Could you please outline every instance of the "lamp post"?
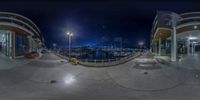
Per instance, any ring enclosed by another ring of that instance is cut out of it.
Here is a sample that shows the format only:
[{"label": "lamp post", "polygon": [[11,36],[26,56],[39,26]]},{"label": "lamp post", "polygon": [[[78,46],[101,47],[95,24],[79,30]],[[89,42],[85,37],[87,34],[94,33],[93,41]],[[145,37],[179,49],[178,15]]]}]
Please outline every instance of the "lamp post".
[{"label": "lamp post", "polygon": [[140,52],[144,52],[143,51],[144,42],[142,41],[141,40],[138,44],[140,48]]},{"label": "lamp post", "polygon": [[142,48],[144,44],[144,43],[145,42],[141,41],[137,44],[141,47],[139,48],[142,49]]},{"label": "lamp post", "polygon": [[73,35],[73,33],[71,32],[67,32],[68,37],[69,39],[68,38],[69,42],[69,46],[68,44],[69,48],[68,46],[69,51],[69,55],[68,53],[69,57],[69,61],[71,57],[71,38]]}]

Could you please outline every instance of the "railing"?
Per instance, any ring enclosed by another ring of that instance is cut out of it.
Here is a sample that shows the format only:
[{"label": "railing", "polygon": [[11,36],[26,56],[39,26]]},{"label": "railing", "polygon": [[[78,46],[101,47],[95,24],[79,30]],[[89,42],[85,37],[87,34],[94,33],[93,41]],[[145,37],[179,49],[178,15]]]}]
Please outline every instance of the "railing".
[{"label": "railing", "polygon": [[164,20],[160,20],[156,19],[155,22],[152,27],[152,38],[154,36],[157,29],[158,28],[166,28],[171,29],[171,24],[169,19]]},{"label": "railing", "polygon": [[16,14],[17,15],[13,14],[15,15],[9,14],[5,14],[1,12],[0,13],[0,22],[2,22],[13,23],[25,28],[35,34],[39,37],[40,37],[41,33],[40,35],[40,31],[35,24],[31,21],[31,22],[24,19],[25,18],[20,15]]},{"label": "railing", "polygon": [[191,23],[198,22],[200,22],[200,12],[188,12],[190,13],[186,13],[180,14],[181,18],[177,24],[178,25]]},{"label": "railing", "polygon": [[[95,67],[105,67],[117,65],[122,64],[131,60],[141,55],[141,54],[139,51],[138,53],[127,56],[122,58],[110,59],[104,59],[100,60],[94,59],[78,59],[79,63],[80,64],[84,66]],[[58,53],[55,53],[55,54],[64,59],[70,60],[69,59],[67,56],[62,55]]]},{"label": "railing", "polygon": [[28,25],[23,22],[19,21],[16,19],[10,18],[6,18],[8,19],[0,17],[0,22],[4,22],[18,25],[30,31],[36,35],[40,37],[40,34],[33,29]]},{"label": "railing", "polygon": [[[187,24],[191,24],[198,23],[199,25],[200,21],[200,12],[188,12],[190,13],[185,13],[178,15],[180,16],[180,20],[179,21],[178,19],[177,26],[179,26]],[[154,36],[157,29],[157,28],[161,27],[162,28],[171,28],[171,26],[166,24],[168,23],[167,19],[165,22],[164,18],[166,17],[164,17],[159,20],[159,16],[163,16],[161,15],[165,14],[165,12],[163,13],[157,14],[154,20],[152,28],[152,34],[151,38],[155,38],[152,36]]]},{"label": "railing", "polygon": [[194,17],[200,16],[200,12],[188,12],[190,13],[185,13],[179,15],[183,18]]},{"label": "railing", "polygon": [[188,19],[190,18],[187,19],[181,20],[176,24],[179,25],[185,24],[189,23],[200,22],[200,17],[197,18],[197,17],[193,18]]},{"label": "railing", "polygon": [[36,24],[32,21],[26,17],[23,16],[19,14],[7,12],[0,12],[0,15],[1,17],[14,18],[18,20],[20,20],[28,24],[32,27],[39,33],[40,33],[40,31]]},{"label": "railing", "polygon": [[131,60],[139,56],[140,54],[141,53],[136,53],[138,54],[132,55],[125,57],[118,59],[120,58],[114,59],[100,60],[91,60],[85,59],[79,60],[79,64],[86,66],[95,67],[105,67],[117,65],[122,64]]}]

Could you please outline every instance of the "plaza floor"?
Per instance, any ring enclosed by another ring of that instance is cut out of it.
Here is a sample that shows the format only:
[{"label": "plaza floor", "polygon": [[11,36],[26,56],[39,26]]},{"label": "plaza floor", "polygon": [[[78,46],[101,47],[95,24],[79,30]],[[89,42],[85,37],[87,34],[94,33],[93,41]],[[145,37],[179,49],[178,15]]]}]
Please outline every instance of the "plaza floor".
[{"label": "plaza floor", "polygon": [[9,62],[9,59],[5,60],[3,68],[0,64],[0,100],[200,100],[200,70],[193,68],[188,69],[189,65],[184,65],[187,67],[180,67],[180,64],[167,64],[161,63],[155,59],[151,55],[147,53],[133,60],[123,64],[115,66],[100,68],[85,67],[80,65],[73,65],[69,63],[65,60],[57,56],[52,53],[46,53],[41,58],[25,62],[24,60],[18,60],[23,63],[21,63],[15,66],[14,67],[15,63],[7,63],[13,66],[5,69],[6,62]]}]

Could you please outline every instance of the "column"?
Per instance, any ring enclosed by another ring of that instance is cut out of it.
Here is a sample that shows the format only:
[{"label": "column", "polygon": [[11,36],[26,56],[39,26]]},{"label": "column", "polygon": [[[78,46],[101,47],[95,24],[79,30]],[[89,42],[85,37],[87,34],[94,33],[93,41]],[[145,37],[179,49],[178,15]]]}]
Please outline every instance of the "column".
[{"label": "column", "polygon": [[187,43],[187,53],[189,56],[190,52],[190,40],[188,38]]},{"label": "column", "polygon": [[28,36],[29,46],[29,52],[31,52],[33,47],[32,44],[33,44],[32,41],[32,36]]},{"label": "column", "polygon": [[173,30],[171,34],[171,61],[176,61],[177,48],[176,44],[177,46],[176,35],[176,27],[173,27]]},{"label": "column", "polygon": [[15,34],[16,36],[15,32],[12,32],[12,58],[15,58],[15,52],[16,54],[15,45],[15,41],[16,43],[15,38]]},{"label": "column", "polygon": [[193,44],[194,48],[193,46],[193,52],[195,55],[195,50],[196,46],[197,45]]},{"label": "column", "polygon": [[156,40],[154,46],[155,44],[155,54],[157,55],[158,54],[157,50],[158,51],[157,45],[157,41]]},{"label": "column", "polygon": [[191,49],[193,55],[194,53],[194,43],[190,43],[192,44],[192,51]]},{"label": "column", "polygon": [[13,50],[12,41],[13,36],[12,38],[12,32],[9,32],[9,58],[13,59],[11,58],[13,58],[12,54]]},{"label": "column", "polygon": [[165,40],[165,54],[167,54],[168,46],[169,48],[168,40]]},{"label": "column", "polygon": [[159,43],[158,47],[159,45],[158,50],[158,54],[160,57],[161,53],[161,38],[159,36]]}]

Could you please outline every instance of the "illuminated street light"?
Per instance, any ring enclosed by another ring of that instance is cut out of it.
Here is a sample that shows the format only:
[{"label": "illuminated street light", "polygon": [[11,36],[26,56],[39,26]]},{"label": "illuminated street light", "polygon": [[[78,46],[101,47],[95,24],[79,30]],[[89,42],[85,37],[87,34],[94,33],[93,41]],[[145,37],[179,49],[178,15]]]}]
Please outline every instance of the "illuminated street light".
[{"label": "illuminated street light", "polygon": [[71,32],[67,32],[67,35],[69,39],[69,49],[68,47],[69,51],[69,55],[68,53],[69,57],[69,61],[71,57],[71,38],[73,35],[73,33]]},{"label": "illuminated street light", "polygon": [[142,41],[138,43],[139,46],[143,46],[144,44],[144,42]]},{"label": "illuminated street light", "polygon": [[141,41],[137,44],[139,45],[141,50],[142,50],[142,48],[144,44],[144,43],[145,42]]}]

